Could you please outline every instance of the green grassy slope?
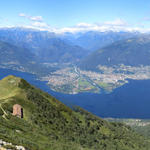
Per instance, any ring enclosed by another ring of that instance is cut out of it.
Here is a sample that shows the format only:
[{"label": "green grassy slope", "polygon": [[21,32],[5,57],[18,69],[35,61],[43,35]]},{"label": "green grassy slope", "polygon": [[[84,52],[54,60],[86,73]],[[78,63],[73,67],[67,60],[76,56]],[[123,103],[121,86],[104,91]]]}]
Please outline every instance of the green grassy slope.
[{"label": "green grassy slope", "polygon": [[106,118],[104,119],[110,122],[120,122],[125,124],[131,126],[132,130],[133,129],[140,134],[145,136],[146,137],[150,138],[150,120],[148,119],[121,119],[117,118],[119,119],[115,118]]},{"label": "green grassy slope", "polygon": [[[129,127],[120,123],[110,123],[99,118],[86,111],[79,108],[72,110],[57,100],[53,97],[32,86],[22,79],[13,76],[9,76],[0,81],[0,139],[19,145],[23,145],[29,149],[36,150],[101,150],[147,150],[150,146],[149,141],[136,133]],[[19,104],[23,107],[24,113],[24,118],[22,119],[12,116],[12,108],[14,104]]]}]

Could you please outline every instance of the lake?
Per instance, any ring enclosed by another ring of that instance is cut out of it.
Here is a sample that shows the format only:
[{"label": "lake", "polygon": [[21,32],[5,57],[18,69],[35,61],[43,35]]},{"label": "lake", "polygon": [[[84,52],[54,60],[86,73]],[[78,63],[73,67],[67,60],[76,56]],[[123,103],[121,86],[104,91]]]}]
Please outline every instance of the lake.
[{"label": "lake", "polygon": [[85,93],[81,93],[73,95],[74,94],[64,94],[52,91],[47,85],[46,82],[41,81],[37,80],[36,76],[31,74],[17,71],[15,71],[8,69],[0,69],[0,79],[8,75],[14,75],[23,78],[28,81],[28,82],[50,94],[69,106],[76,105],[77,105],[93,113],[98,116],[103,117],[124,118],[133,118],[150,119],[150,80],[129,80],[129,83],[126,84],[114,90],[112,93],[108,94],[103,94]]}]

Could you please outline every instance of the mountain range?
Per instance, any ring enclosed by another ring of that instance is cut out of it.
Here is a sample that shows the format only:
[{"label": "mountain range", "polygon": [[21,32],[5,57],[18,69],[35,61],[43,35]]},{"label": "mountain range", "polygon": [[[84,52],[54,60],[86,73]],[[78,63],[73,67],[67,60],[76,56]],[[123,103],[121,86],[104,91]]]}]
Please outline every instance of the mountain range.
[{"label": "mountain range", "polygon": [[23,65],[26,63],[30,63],[30,61],[34,61],[35,59],[35,55],[33,54],[27,49],[20,47],[18,47],[9,43],[0,41],[0,63],[9,63]]},{"label": "mountain range", "polygon": [[2,29],[0,29],[0,41],[3,41],[11,44],[16,46],[17,47],[26,48],[24,49],[28,50],[29,56],[31,52],[32,53],[37,57],[39,61],[44,62],[69,62],[75,62],[87,55],[87,54],[86,50],[81,47],[76,45],[72,45],[66,42],[60,38],[58,37],[53,33],[48,32],[21,28],[9,28],[11,29],[6,28]]},{"label": "mountain range", "polygon": [[124,40],[130,38],[131,38],[143,35],[142,34],[137,32],[114,32],[110,31],[104,32],[89,31],[84,33],[69,33],[59,34],[51,32],[34,30],[33,29],[19,28],[1,28],[0,31],[0,41],[6,42],[17,47],[23,48],[27,50],[30,56],[31,53],[35,55],[39,61],[43,62],[58,63],[76,63],[80,61],[88,55],[100,48],[110,45],[115,42],[120,40]]},{"label": "mountain range", "polygon": [[128,66],[138,66],[142,65],[145,66],[149,66],[150,64],[150,36],[148,35],[144,36],[139,36],[135,38],[130,38],[128,39],[115,42],[94,52],[84,59],[80,64],[81,69],[98,70],[98,65],[107,66],[121,65],[122,64]]},{"label": "mountain range", "polygon": [[65,33],[59,36],[60,37],[64,40],[71,43],[75,45],[78,45],[86,49],[90,52],[92,52],[106,46],[111,44],[117,41],[126,39],[135,37],[139,35],[141,35],[141,33],[137,32],[127,32],[119,31],[121,32],[109,31],[102,32],[96,31],[88,31],[86,32],[81,32],[72,34],[70,33]]}]

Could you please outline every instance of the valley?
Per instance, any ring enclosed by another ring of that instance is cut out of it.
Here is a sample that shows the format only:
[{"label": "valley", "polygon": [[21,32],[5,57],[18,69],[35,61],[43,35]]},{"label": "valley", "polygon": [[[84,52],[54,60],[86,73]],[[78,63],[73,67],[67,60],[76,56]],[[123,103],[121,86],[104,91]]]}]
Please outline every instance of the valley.
[{"label": "valley", "polygon": [[[93,32],[87,35],[93,39],[91,45],[97,39],[98,41],[94,47],[89,49],[86,47],[83,48],[77,45],[76,41],[80,42],[80,36],[86,35],[87,32],[83,33],[71,34],[64,33],[60,34],[23,28],[7,28],[5,29],[0,29],[0,41],[0,76],[4,77],[11,74],[25,79],[30,83],[47,92],[61,101],[70,107],[77,105],[93,113],[98,116],[104,117],[123,118],[149,118],[150,114],[149,109],[149,102],[148,98],[150,97],[149,93],[150,85],[149,87],[150,77],[150,62],[149,64],[150,53],[149,49],[150,45],[150,39],[148,34],[128,32]],[[92,50],[95,46],[101,48],[97,50]],[[84,41],[91,42],[86,37]],[[110,39],[107,44],[106,39]]]},{"label": "valley", "polygon": [[142,66],[144,65],[136,66],[117,65],[111,66],[107,66],[99,65],[98,67],[98,71],[83,70],[77,66],[73,65],[69,63],[59,64],[61,63],[48,63],[34,64],[34,63],[28,67],[21,65],[18,64],[14,62],[9,62],[7,63],[2,63],[0,64],[0,68],[6,69],[10,69],[16,71],[25,72],[33,74],[35,74],[39,80],[46,82],[50,89],[54,90],[53,91],[62,93],[67,94],[75,94],[88,92],[89,93],[110,93],[115,89],[122,86],[127,83],[129,79],[136,80],[145,80],[150,79],[150,66]]},{"label": "valley", "polygon": [[149,15],[150,5],[150,1],[132,1],[128,0],[124,1],[74,0],[70,1],[64,0],[44,0],[32,0],[28,1],[24,0],[7,0],[1,1],[0,18],[0,150],[150,150],[150,19]]},{"label": "valley", "polygon": [[[2,29],[0,31],[0,68],[8,69],[35,74],[39,80],[47,82],[49,87],[54,91],[67,94],[90,93],[111,93],[115,89],[120,87],[127,83],[128,83],[128,79],[141,80],[150,79],[150,70],[149,57],[150,55],[149,50],[150,40],[148,34],[137,33],[127,32],[99,32],[71,33],[67,33],[59,34],[51,32],[41,31],[29,29],[19,28]],[[92,47],[88,46],[91,45]]]},{"label": "valley", "polygon": [[46,81],[52,90],[53,89],[54,91],[71,94],[75,94],[84,92],[99,93],[106,92],[104,93],[109,93],[113,91],[115,89],[127,83],[128,83],[128,79],[139,80],[141,80],[150,79],[150,66],[136,66],[138,67],[132,66],[118,65],[111,67],[99,65],[98,68],[99,68],[99,72],[98,72],[83,70],[75,66],[62,68],[62,69],[57,70],[49,75],[39,78],[43,81]]}]

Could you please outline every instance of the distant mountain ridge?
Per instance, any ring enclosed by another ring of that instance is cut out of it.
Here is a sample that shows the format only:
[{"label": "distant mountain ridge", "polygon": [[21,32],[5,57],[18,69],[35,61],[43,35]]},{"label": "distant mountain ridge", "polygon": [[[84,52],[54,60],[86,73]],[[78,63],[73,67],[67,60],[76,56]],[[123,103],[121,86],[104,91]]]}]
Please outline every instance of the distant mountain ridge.
[{"label": "distant mountain ridge", "polygon": [[39,75],[44,73],[45,75],[48,71],[52,71],[55,70],[51,67],[48,68],[41,64],[40,61],[35,54],[30,51],[29,49],[21,47],[19,47],[15,45],[11,44],[7,42],[0,41],[0,67],[5,68],[16,70],[19,70],[25,72],[35,73],[39,74]]},{"label": "distant mountain ridge", "polygon": [[6,63],[23,64],[31,62],[29,61],[34,61],[35,59],[35,55],[32,53],[27,49],[20,47],[18,47],[9,43],[0,41],[0,63]]},{"label": "distant mountain ridge", "polygon": [[97,31],[88,31],[86,32],[73,34],[69,33],[64,33],[64,36],[63,34],[62,39],[69,41],[73,44],[79,45],[80,46],[90,51],[90,52],[94,51],[111,44],[114,42],[138,36],[138,35],[142,35],[141,33],[137,32],[127,32],[123,31],[121,32],[107,31],[103,32]]},{"label": "distant mountain ridge", "polygon": [[79,46],[71,45],[58,37],[57,37],[55,33],[51,33],[46,31],[41,31],[28,29],[20,28],[7,28],[5,29],[0,29],[0,41],[3,41],[29,50],[29,53],[32,53],[31,52],[38,57],[39,60],[43,62],[75,62],[87,55],[87,51]]},{"label": "distant mountain ridge", "polygon": [[66,33],[60,34],[52,32],[35,30],[31,29],[23,28],[0,28],[0,41],[3,41],[9,43],[18,47],[24,48],[28,50],[35,55],[36,55],[41,62],[54,62],[63,63],[65,62],[74,63],[78,62],[84,58],[89,54],[94,51],[98,49],[113,43],[114,42],[125,39],[142,35],[141,33],[135,32],[117,32],[109,31],[105,32],[91,31],[75,33]]},{"label": "distant mountain ridge", "polygon": [[81,62],[80,67],[83,69],[93,70],[97,70],[99,65],[113,66],[114,65],[120,65],[122,64],[130,66],[137,66],[142,65],[147,66],[145,65],[150,65],[150,36],[148,35],[146,36],[140,36],[135,38],[131,38],[124,40],[118,41],[112,44],[102,48],[94,52],[87,57]]}]

